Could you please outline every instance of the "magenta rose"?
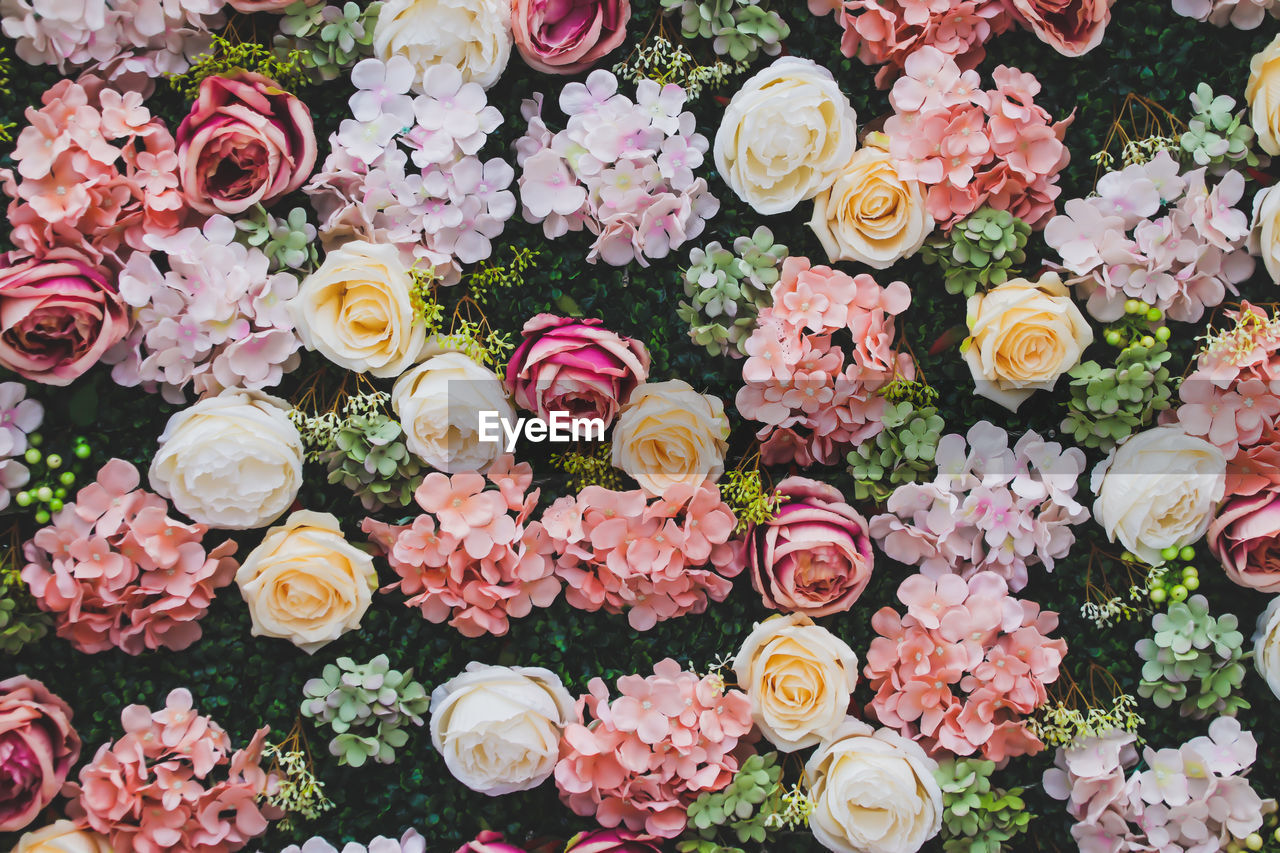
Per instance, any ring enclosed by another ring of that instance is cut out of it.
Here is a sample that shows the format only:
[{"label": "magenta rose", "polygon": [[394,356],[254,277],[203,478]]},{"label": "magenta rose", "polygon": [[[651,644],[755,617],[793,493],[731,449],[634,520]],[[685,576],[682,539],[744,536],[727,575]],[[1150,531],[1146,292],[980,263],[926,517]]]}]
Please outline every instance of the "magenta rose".
[{"label": "magenta rose", "polygon": [[211,76],[201,83],[197,99],[177,130],[179,170],[183,194],[192,208],[209,215],[241,213],[259,202],[267,203],[302,186],[315,165],[317,148],[310,111],[298,98],[280,89],[274,81],[257,73],[241,72],[228,76]]},{"label": "magenta rose", "polygon": [[661,838],[624,829],[610,829],[591,832],[582,832],[569,841],[564,853],[662,853]]},{"label": "magenta rose", "polygon": [[523,327],[523,341],[513,354],[507,366],[505,382],[517,405],[545,419],[553,412],[567,412],[571,418],[599,418],[609,425],[635,388],[647,379],[651,358],[642,343],[602,328],[601,321],[594,319],[575,319],[542,314],[530,319]]},{"label": "magenta rose", "polygon": [[130,324],[127,306],[102,273],[75,253],[55,251],[42,259],[19,259],[15,252],[0,256],[0,363],[27,379],[51,385],[67,385],[94,366],[107,350],[127,335]]},{"label": "magenta rose", "polygon": [[1261,491],[1253,495],[1232,497],[1223,506],[1217,517],[1208,528],[1207,539],[1211,551],[1220,560],[1229,579],[1239,585],[1268,593],[1280,593],[1280,491],[1274,488]]},{"label": "magenta rose", "polygon": [[[282,13],[296,0],[228,0],[227,4],[237,11],[246,14],[251,14],[261,12]],[[306,6],[315,6],[323,0],[306,0]]]},{"label": "magenta rose", "polygon": [[479,833],[476,839],[457,849],[456,853],[556,853],[561,849],[558,842],[545,840],[532,842],[533,846],[527,848],[506,842],[503,835],[497,832],[485,830]]},{"label": "magenta rose", "polygon": [[1006,0],[1005,5],[1043,42],[1064,56],[1078,56],[1090,51],[1100,43],[1106,26],[1110,22],[1112,0]]},{"label": "magenta rose", "polygon": [[521,55],[530,67],[547,73],[574,74],[586,70],[621,44],[625,37],[625,29],[631,15],[630,0],[512,0],[512,22],[514,41]]},{"label": "magenta rose", "polygon": [[72,711],[65,702],[53,694],[39,681],[23,676],[16,676],[0,682],[0,832],[13,832],[28,826],[56,796],[80,753],[81,741],[71,724]]},{"label": "magenta rose", "polygon": [[783,502],[775,518],[765,524],[754,526],[748,535],[752,584],[763,597],[766,606],[786,612],[800,612],[812,616],[822,616],[848,610],[867,586],[873,567],[873,554],[865,518],[845,502],[840,492],[832,486],[806,478],[792,476],[778,485]]}]

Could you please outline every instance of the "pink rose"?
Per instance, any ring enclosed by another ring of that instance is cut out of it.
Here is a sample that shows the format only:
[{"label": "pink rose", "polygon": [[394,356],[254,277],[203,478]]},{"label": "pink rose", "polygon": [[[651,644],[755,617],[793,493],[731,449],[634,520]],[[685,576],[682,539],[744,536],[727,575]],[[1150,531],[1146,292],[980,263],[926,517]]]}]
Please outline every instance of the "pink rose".
[{"label": "pink rose", "polygon": [[507,366],[505,383],[516,404],[546,419],[551,412],[565,411],[573,418],[601,418],[608,426],[614,419],[620,405],[625,403],[633,390],[647,379],[650,362],[649,354],[643,343],[602,328],[598,319],[576,319],[540,314],[530,319],[521,331],[525,339],[514,352]]},{"label": "pink rose", "polygon": [[631,15],[630,0],[512,0],[512,25],[516,47],[528,65],[542,72],[558,74],[575,74],[589,68],[598,60],[620,45],[625,37],[625,29]]},{"label": "pink rose", "polygon": [[531,850],[506,842],[502,833],[486,830],[480,832],[474,840],[463,845],[454,853],[536,853],[543,850],[542,846]]},{"label": "pink rose", "polygon": [[19,675],[0,682],[0,832],[11,832],[24,828],[55,798],[80,753],[81,741],[71,724],[72,711],[64,701],[50,692],[41,682]]},{"label": "pink rose", "polygon": [[0,256],[0,363],[27,379],[51,385],[66,386],[97,363],[105,351],[127,335],[130,323],[125,303],[100,271],[84,262],[79,255],[67,250],[55,250],[42,259],[19,259],[15,252]]},{"label": "pink rose", "polygon": [[[227,0],[227,5],[239,12],[246,14],[251,14],[260,12],[283,13],[288,6],[292,5],[295,0]],[[323,0],[306,0],[306,6],[315,6]]]},{"label": "pink rose", "polygon": [[1023,23],[1034,32],[1039,39],[1065,56],[1078,56],[1088,52],[1100,43],[1106,26],[1110,20],[1112,0],[1006,0],[1006,4]]},{"label": "pink rose", "polygon": [[1207,538],[1210,549],[1222,563],[1228,578],[1239,585],[1268,593],[1280,593],[1280,489],[1270,488],[1249,496],[1236,496],[1228,500],[1208,529]]},{"label": "pink rose", "polygon": [[228,77],[214,76],[203,80],[197,99],[177,130],[179,167],[183,193],[191,207],[207,215],[240,213],[260,202],[266,203],[301,187],[315,166],[317,148],[310,111],[299,99],[278,87],[271,79],[257,73],[240,72]]},{"label": "pink rose", "polygon": [[832,486],[793,475],[778,485],[784,501],[775,518],[763,525],[755,526],[749,534],[751,576],[753,585],[762,596],[766,606],[788,612],[800,612],[812,616],[822,616],[848,610],[860,595],[870,579],[873,566],[873,554],[865,519],[845,502],[840,492]]},{"label": "pink rose", "polygon": [[569,841],[564,853],[662,853],[661,838],[624,829],[608,829],[591,832],[582,832]]}]

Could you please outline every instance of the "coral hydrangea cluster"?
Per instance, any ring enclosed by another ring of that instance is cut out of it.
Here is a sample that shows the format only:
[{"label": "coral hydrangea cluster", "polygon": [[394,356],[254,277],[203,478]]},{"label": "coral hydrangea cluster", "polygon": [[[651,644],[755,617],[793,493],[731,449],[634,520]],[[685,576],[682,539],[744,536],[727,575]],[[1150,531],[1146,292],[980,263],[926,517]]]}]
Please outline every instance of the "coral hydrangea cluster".
[{"label": "coral hydrangea cluster", "polygon": [[[880,415],[887,403],[877,392],[898,376],[914,378],[914,365],[909,355],[895,352],[895,316],[906,310],[912,297],[907,286],[899,281],[882,288],[869,274],[849,275],[825,266],[811,266],[808,258],[790,257],[783,262],[781,276],[771,289],[772,306],[760,311],[756,326],[742,348],[748,354],[742,368],[744,383],[734,401],[743,416],[764,424],[757,432],[763,457],[767,463],[832,464],[851,448],[881,431]],[[846,332],[852,335],[852,346],[848,350],[832,336]]]},{"label": "coral hydrangea cluster", "polygon": [[29,483],[30,473],[22,458],[28,446],[28,436],[41,425],[44,415],[44,407],[39,401],[26,398],[26,387],[18,382],[0,382],[0,511],[8,507],[13,492]]},{"label": "coral hydrangea cluster", "polygon": [[983,91],[977,71],[963,71],[952,56],[928,45],[913,52],[906,60],[903,76],[894,84],[889,97],[895,112],[885,124],[891,154],[900,179],[918,181],[927,187],[926,205],[931,215],[946,230],[981,207],[1008,211],[1035,229],[1042,228],[1055,211],[1059,174],[1071,158],[1063,140],[1070,118],[1053,124],[1049,113],[1033,101],[1042,87],[1034,75],[1001,65],[991,73],[995,88]]},{"label": "coral hydrangea cluster", "polygon": [[630,829],[668,838],[677,836],[686,828],[686,809],[704,792],[717,792],[729,785],[740,766],[740,741],[752,728],[749,697],[737,689],[726,689],[721,678],[711,675],[701,677],[668,658],[655,664],[653,676],[625,675],[617,680],[618,697],[611,699],[605,681],[596,677],[588,683],[589,692],[578,699],[577,718],[565,727],[555,779],[563,800],[577,815],[594,816],[606,828],[624,824]]},{"label": "coral hydrangea cluster", "polygon": [[710,145],[707,139],[695,131],[695,117],[684,109],[687,94],[680,86],[641,80],[634,101],[618,92],[618,79],[609,71],[595,70],[584,83],[570,83],[560,92],[559,107],[569,120],[563,130],[553,133],[542,118],[542,94],[523,102],[522,114],[529,124],[526,134],[516,142],[520,195],[525,221],[541,224],[548,239],[585,228],[596,236],[586,260],[623,266],[634,261],[645,267],[649,258],[663,258],[702,232],[706,221],[719,210],[719,202],[709,191],[705,179],[693,177]]},{"label": "coral hydrangea cluster", "polygon": [[919,565],[924,575],[934,578],[953,572],[967,578],[984,571],[996,572],[1015,593],[1027,585],[1028,567],[1042,563],[1051,572],[1056,560],[1065,556],[1076,539],[1070,527],[1087,519],[1089,511],[1075,499],[1078,477],[1086,467],[1083,451],[1046,441],[1035,431],[1027,431],[1011,448],[1006,431],[982,420],[964,435],[948,434],[939,439],[935,460],[939,470],[932,482],[903,484],[888,498],[887,512],[871,518],[870,533],[888,556],[909,565]]},{"label": "coral hydrangea cluster", "polygon": [[509,455],[500,458],[486,473],[464,472],[450,476],[439,472],[428,473],[414,495],[423,513],[407,525],[394,526],[366,518],[362,528],[383,550],[400,580],[395,586],[408,597],[406,606],[420,608],[425,619],[438,623],[447,621],[465,636],[504,635],[511,619],[526,616],[534,606],[547,607],[561,591],[555,572],[552,539],[539,521],[528,519],[537,504],[539,489],[529,492],[533,471],[528,463],[515,464]]},{"label": "coral hydrangea cluster", "polygon": [[876,693],[867,709],[884,724],[921,743],[931,755],[979,755],[1002,764],[1011,757],[1038,752],[1044,745],[1028,728],[1025,717],[1047,701],[1046,685],[1056,681],[1067,646],[1064,640],[1047,636],[1058,626],[1057,613],[1042,611],[1036,603],[1011,597],[1005,579],[992,572],[979,572],[966,580],[948,573],[934,580],[924,575],[909,576],[899,587],[897,597],[907,608],[904,616],[888,606],[875,612],[871,624],[879,635],[871,641],[864,671]]},{"label": "coral hydrangea cluster", "polygon": [[115,647],[135,656],[145,649],[185,649],[202,636],[198,622],[206,613],[216,590],[232,582],[237,565],[232,556],[237,544],[229,540],[207,552],[201,541],[207,529],[204,524],[185,524],[169,517],[167,501],[138,487],[140,478],[133,464],[114,458],[99,471],[95,482],[84,487],[23,548],[27,562],[21,574],[40,608],[55,615],[57,633],[83,653],[96,653]]}]

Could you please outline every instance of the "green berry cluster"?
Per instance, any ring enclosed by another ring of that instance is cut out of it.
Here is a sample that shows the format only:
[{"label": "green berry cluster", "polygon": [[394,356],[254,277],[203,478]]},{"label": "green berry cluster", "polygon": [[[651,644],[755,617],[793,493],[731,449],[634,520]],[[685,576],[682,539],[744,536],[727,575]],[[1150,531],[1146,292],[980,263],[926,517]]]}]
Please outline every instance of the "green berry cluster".
[{"label": "green berry cluster", "polygon": [[990,778],[995,769],[995,762],[968,758],[956,758],[940,762],[934,774],[943,792],[944,807],[942,837],[945,853],[999,853],[1006,842],[1027,831],[1032,815],[1028,812],[1022,799],[1023,788],[1004,789],[992,788]]},{"label": "green berry cluster", "polygon": [[715,241],[703,249],[694,248],[690,253],[690,267],[684,271],[684,291],[689,301],[680,301],[676,314],[690,326],[689,337],[715,357],[727,352],[745,356],[744,346],[751,333],[760,310],[771,305],[771,288],[779,279],[782,262],[789,256],[787,247],[775,242],[771,230],[761,225],[750,237],[742,236],[734,241],[732,251]]},{"label": "green berry cluster", "polygon": [[366,510],[373,511],[383,506],[406,507],[426,474],[419,461],[407,448],[400,422],[383,412],[372,412],[347,418],[335,432],[333,449],[321,453],[320,460],[328,466],[328,483],[340,483],[356,495]]},{"label": "green berry cluster", "polygon": [[621,480],[617,469],[612,466],[611,444],[606,442],[587,445],[583,450],[573,450],[558,454],[553,454],[550,461],[568,475],[566,485],[570,492],[576,493],[588,486],[594,485],[613,490],[620,490]]},{"label": "green berry cluster", "polygon": [[34,433],[27,437],[29,446],[22,458],[31,471],[27,489],[14,493],[13,500],[17,506],[25,509],[34,507],[33,517],[37,524],[44,525],[50,522],[53,514],[61,510],[81,474],[84,462],[92,456],[92,448],[84,436],[76,437],[71,453],[67,456],[42,450],[44,441],[41,433]]},{"label": "green berry cluster", "polygon": [[1244,636],[1238,629],[1238,619],[1233,613],[1215,617],[1210,614],[1207,600],[1200,594],[1183,601],[1170,603],[1167,613],[1156,613],[1152,622],[1154,637],[1141,639],[1134,648],[1144,662],[1138,695],[1152,700],[1157,707],[1167,708],[1179,702],[1181,714],[1197,718],[1222,715],[1234,716],[1238,710],[1249,707],[1249,703],[1235,694],[1243,683],[1246,672],[1242,659]]},{"label": "green berry cluster", "polygon": [[729,56],[734,62],[751,62],[762,52],[768,55],[777,55],[781,48],[780,41],[790,35],[790,27],[777,12],[768,8],[768,0],[660,0],[664,10],[680,10],[682,36],[687,39],[697,38],[712,39],[715,54]]},{"label": "green berry cluster", "polygon": [[430,699],[423,685],[412,679],[412,670],[401,672],[391,668],[386,654],[380,654],[367,663],[358,665],[350,657],[339,657],[335,664],[326,665],[321,677],[308,680],[305,685],[301,714],[329,725],[336,735],[329,743],[330,753],[338,757],[340,764],[359,768],[370,758],[379,763],[390,764],[394,762],[396,748],[403,747],[408,741],[407,725],[422,726],[424,721],[421,715],[428,710]]},{"label": "green berry cluster", "polygon": [[511,246],[510,251],[512,258],[507,265],[497,264],[486,261],[476,270],[468,275],[467,282],[470,297],[479,304],[484,305],[495,296],[495,291],[522,288],[525,284],[525,274],[536,265],[540,252],[531,248]]},{"label": "green berry cluster", "polygon": [[283,220],[272,215],[259,203],[249,210],[245,217],[236,222],[236,228],[243,235],[241,239],[249,246],[258,248],[269,258],[271,271],[276,272],[287,269],[300,270],[317,266],[319,262],[316,236],[317,228],[308,222],[306,209],[301,207],[292,208]]},{"label": "green berry cluster", "polygon": [[955,225],[950,232],[933,237],[921,248],[924,261],[942,267],[946,292],[971,297],[980,289],[984,290],[1005,283],[1026,259],[1025,247],[1031,232],[1030,225],[1006,211],[983,207]]},{"label": "green berry cluster", "polygon": [[277,55],[290,57],[314,79],[322,81],[334,80],[360,59],[371,55],[375,23],[382,4],[376,1],[364,7],[350,0],[342,5],[309,5],[303,0],[298,0],[286,8],[280,22],[280,34],[275,37],[274,46]]},{"label": "green berry cluster", "polygon": [[[775,810],[771,805],[781,791],[780,783],[782,772],[776,752],[764,755],[756,754],[746,759],[727,787],[715,793],[703,793],[687,809],[688,829],[697,833],[703,841],[713,841],[722,830],[730,832],[738,843],[764,842],[767,834],[766,823],[769,815]],[[700,851],[701,847],[686,848]]]},{"label": "green berry cluster", "polygon": [[[1148,597],[1153,604],[1159,605],[1169,601],[1174,603],[1185,601],[1200,585],[1197,567],[1191,563],[1196,559],[1196,552],[1190,545],[1181,548],[1171,547],[1163,550],[1160,555],[1166,564],[1152,569],[1148,575],[1147,584]],[[1125,552],[1121,559],[1137,559],[1128,552]],[[1179,561],[1184,564],[1180,570],[1172,564]]]},{"label": "green berry cluster", "polygon": [[735,533],[740,533],[752,525],[766,524],[776,516],[783,499],[781,493],[776,490],[766,490],[762,476],[758,468],[738,468],[728,472],[720,487],[722,498],[732,509],[737,520]]},{"label": "green berry cluster", "polygon": [[1253,147],[1256,136],[1247,116],[1247,109],[1233,112],[1237,101],[1226,95],[1215,96],[1207,83],[1200,83],[1189,98],[1195,114],[1180,137],[1180,145],[1187,156],[1198,166],[1229,167],[1240,162],[1251,167],[1257,167],[1261,162]]},{"label": "green berry cluster", "polygon": [[1273,851],[1280,850],[1280,813],[1276,812],[1272,805],[1272,811],[1265,817],[1263,831],[1251,833],[1243,838],[1234,838],[1227,842],[1223,849],[1224,853],[1244,853],[1248,851]]},{"label": "green berry cluster", "polygon": [[234,42],[220,34],[214,34],[208,51],[197,58],[186,72],[168,77],[170,84],[189,101],[195,99],[204,80],[211,77],[223,77],[245,71],[261,74],[286,90],[295,91],[304,83],[303,55],[296,49],[273,52],[263,45],[253,41]]},{"label": "green berry cluster", "polygon": [[945,424],[934,405],[918,406],[907,398],[897,402],[888,402],[880,419],[885,428],[872,439],[865,441],[846,456],[855,482],[856,499],[886,500],[898,485],[924,480],[933,469],[937,445]]},{"label": "green berry cluster", "polygon": [[1158,412],[1169,408],[1173,389],[1170,372],[1165,364],[1171,356],[1164,340],[1147,335],[1129,343],[1119,354],[1114,367],[1104,367],[1092,359],[1069,370],[1071,398],[1068,403],[1068,414],[1060,427],[1082,446],[1108,450],[1135,431],[1151,424]]}]

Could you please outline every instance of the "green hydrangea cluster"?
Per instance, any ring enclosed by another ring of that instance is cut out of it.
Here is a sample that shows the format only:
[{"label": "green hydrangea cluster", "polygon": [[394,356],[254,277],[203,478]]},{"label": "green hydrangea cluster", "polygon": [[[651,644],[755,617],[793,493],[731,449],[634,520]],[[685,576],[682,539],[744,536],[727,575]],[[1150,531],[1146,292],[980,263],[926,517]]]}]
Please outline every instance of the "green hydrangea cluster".
[{"label": "green hydrangea cluster", "polygon": [[1164,341],[1148,337],[1129,344],[1121,351],[1114,367],[1104,367],[1095,360],[1083,362],[1069,371],[1071,396],[1068,406],[1068,414],[1061,426],[1080,445],[1108,450],[1135,431],[1152,423],[1157,413],[1169,408],[1173,388],[1169,370],[1164,366],[1171,356]]},{"label": "green hydrangea cluster", "polygon": [[751,62],[762,52],[770,56],[780,53],[780,41],[790,35],[790,27],[778,13],[768,8],[768,0],[661,0],[664,10],[680,10],[682,35],[687,39],[697,38],[712,39],[715,54],[728,56],[736,62]]},{"label": "green hydrangea cluster", "polygon": [[690,326],[690,338],[716,357],[731,349],[741,356],[760,310],[771,305],[770,289],[779,279],[781,265],[788,256],[787,246],[775,242],[771,229],[761,226],[749,237],[743,235],[734,241],[732,251],[714,241],[704,249],[693,248],[690,253],[691,266],[684,272],[684,290],[690,301],[678,303],[677,315]]},{"label": "green hydrangea cluster", "polygon": [[358,665],[350,657],[339,657],[335,664],[326,665],[321,677],[308,680],[304,686],[303,715],[329,725],[336,735],[329,743],[330,753],[338,757],[339,764],[360,767],[370,758],[379,763],[390,764],[394,762],[394,751],[408,742],[407,725],[423,726],[423,714],[428,710],[430,699],[423,685],[412,679],[412,670],[402,672],[392,669],[386,654],[380,654],[367,663]]},{"label": "green hydrangea cluster", "polygon": [[1229,167],[1240,162],[1253,168],[1260,164],[1260,158],[1254,149],[1255,133],[1248,120],[1245,109],[1233,113],[1237,101],[1226,95],[1215,96],[1207,83],[1200,83],[1189,98],[1195,114],[1180,137],[1182,150],[1199,166]]},{"label": "green hydrangea cluster", "polygon": [[1032,816],[1026,809],[1022,798],[1023,788],[1004,789],[992,788],[990,778],[995,769],[995,762],[966,758],[943,760],[933,775],[943,791],[944,810],[942,836],[945,853],[999,853],[1006,842],[1027,831]]},{"label": "green hydrangea cluster", "polygon": [[36,607],[25,585],[21,580],[16,569],[6,569],[0,577],[0,653],[17,654],[25,645],[38,641],[48,634],[51,618]]},{"label": "green hydrangea cluster", "polygon": [[918,404],[910,400],[905,399],[887,404],[881,418],[884,429],[872,439],[865,441],[846,456],[855,482],[855,495],[858,500],[871,499],[884,502],[898,485],[923,480],[933,468],[938,441],[945,425],[935,406]]},{"label": "green hydrangea cluster", "polygon": [[1236,694],[1245,679],[1246,669],[1242,661],[1243,632],[1238,631],[1238,617],[1228,613],[1216,618],[1210,614],[1207,599],[1196,594],[1184,602],[1171,602],[1166,613],[1157,613],[1153,618],[1154,637],[1141,639],[1135,647],[1144,664],[1138,692],[1140,696],[1151,699],[1157,707],[1167,708],[1179,702],[1182,715],[1198,718],[1224,715],[1233,716],[1241,709],[1250,707],[1248,702]]},{"label": "green hydrangea cluster", "polygon": [[301,66],[315,78],[324,81],[334,80],[359,59],[370,55],[374,29],[381,3],[373,2],[364,7],[350,0],[341,6],[324,4],[308,6],[305,0],[298,0],[286,8],[280,23],[280,34],[275,37],[274,45],[277,53],[287,54],[293,52]]},{"label": "green hydrangea cluster", "polygon": [[[777,810],[769,805],[779,797],[782,771],[776,752],[763,755],[757,754],[745,759],[727,788],[714,793],[704,793],[687,808],[688,828],[699,835],[703,841],[714,841],[721,830],[728,830],[739,843],[760,842],[766,841],[768,816]],[[680,848],[703,853],[704,847]]]},{"label": "green hydrangea cluster", "polygon": [[357,496],[366,510],[373,511],[384,506],[404,507],[410,503],[425,474],[418,460],[407,448],[400,423],[383,412],[375,411],[367,414],[351,416],[336,430],[333,449],[323,452],[319,458],[328,466],[328,482],[342,484]]},{"label": "green hydrangea cluster", "polygon": [[922,248],[922,259],[943,269],[946,292],[971,297],[980,289],[984,290],[1005,283],[1026,259],[1025,247],[1031,232],[1030,225],[1006,211],[983,207],[955,225],[950,232],[931,237]]},{"label": "green hydrangea cluster", "polygon": [[307,221],[307,209],[300,207],[294,208],[282,219],[272,215],[259,203],[252,208],[244,217],[236,222],[236,228],[242,235],[243,242],[250,246],[259,248],[270,260],[272,272],[286,269],[297,270],[318,265],[317,228]]}]

